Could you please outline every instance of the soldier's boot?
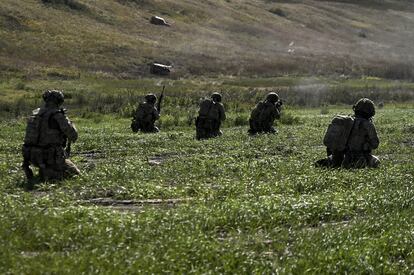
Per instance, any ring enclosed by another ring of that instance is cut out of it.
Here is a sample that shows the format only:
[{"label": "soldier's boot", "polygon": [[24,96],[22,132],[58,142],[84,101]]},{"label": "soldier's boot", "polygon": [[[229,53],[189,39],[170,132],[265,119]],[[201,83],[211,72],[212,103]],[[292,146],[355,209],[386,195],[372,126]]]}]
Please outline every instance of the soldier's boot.
[{"label": "soldier's boot", "polygon": [[323,158],[325,159],[321,159],[317,161],[314,163],[315,167],[328,167],[330,166],[329,159],[327,158]]},{"label": "soldier's boot", "polygon": [[270,134],[277,134],[277,130],[272,126],[268,127],[266,127],[264,128],[264,132]]},{"label": "soldier's boot", "polygon": [[220,130],[214,130],[210,135],[210,137],[217,137],[222,136],[223,132]]},{"label": "soldier's boot", "polygon": [[63,170],[59,170],[49,167],[45,167],[47,168],[40,168],[40,172],[41,178],[43,181],[48,181],[59,180],[63,179]]},{"label": "soldier's boot", "polygon": [[196,139],[198,140],[205,139],[207,138],[207,134],[205,130],[206,129],[200,128],[202,127],[197,127],[196,130]]},{"label": "soldier's boot", "polygon": [[248,134],[251,135],[256,135],[258,132],[257,128],[254,121],[251,119],[249,119],[249,123],[250,129],[249,127]]},{"label": "soldier's boot", "polygon": [[77,166],[71,161],[69,159],[65,159],[65,163],[63,165],[63,176],[64,178],[68,178],[73,176],[78,175],[81,173]]},{"label": "soldier's boot", "polygon": [[339,152],[335,152],[327,157],[327,158],[316,161],[315,164],[316,167],[320,167],[337,168],[341,167],[341,165],[343,162],[343,154]]},{"label": "soldier's boot", "polygon": [[159,129],[155,126],[149,126],[147,127],[140,128],[142,129],[140,130],[144,133],[158,133],[159,131]]},{"label": "soldier's boot", "polygon": [[380,161],[378,157],[373,155],[369,155],[371,156],[368,159],[367,164],[368,162],[368,167],[373,168],[378,168],[380,164]]}]

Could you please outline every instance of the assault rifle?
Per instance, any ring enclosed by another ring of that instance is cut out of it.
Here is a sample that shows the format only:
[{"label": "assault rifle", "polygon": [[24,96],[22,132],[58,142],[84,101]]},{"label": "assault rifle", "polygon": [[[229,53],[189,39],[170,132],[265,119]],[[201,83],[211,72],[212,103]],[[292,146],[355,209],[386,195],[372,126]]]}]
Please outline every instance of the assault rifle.
[{"label": "assault rifle", "polygon": [[158,111],[159,114],[161,111],[161,105],[164,95],[165,85],[163,85],[162,93],[161,94],[158,100],[156,107]]}]

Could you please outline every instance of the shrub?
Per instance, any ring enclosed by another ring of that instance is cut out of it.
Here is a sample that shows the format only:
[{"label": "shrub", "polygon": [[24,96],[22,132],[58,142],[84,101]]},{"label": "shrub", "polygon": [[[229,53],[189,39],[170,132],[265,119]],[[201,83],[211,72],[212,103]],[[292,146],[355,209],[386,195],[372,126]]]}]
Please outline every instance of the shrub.
[{"label": "shrub", "polygon": [[86,6],[80,3],[75,0],[40,0],[45,4],[64,5],[74,10],[86,10],[87,8]]},{"label": "shrub", "polygon": [[165,129],[167,129],[177,125],[178,122],[177,122],[175,117],[171,115],[167,114],[160,117],[158,124],[160,128],[161,127]]},{"label": "shrub", "polygon": [[297,116],[295,116],[290,113],[284,113],[281,115],[280,122],[281,123],[287,125],[299,124],[300,122],[300,118]]},{"label": "shrub", "polygon": [[282,9],[278,8],[273,8],[268,11],[278,16],[285,17],[286,17],[286,14]]},{"label": "shrub", "polygon": [[248,118],[246,114],[239,114],[239,116],[238,114],[234,120],[234,125],[237,126],[241,126],[248,125]]},{"label": "shrub", "polygon": [[26,87],[25,83],[21,82],[19,82],[15,85],[15,89],[18,90],[24,90]]},{"label": "shrub", "polygon": [[362,38],[367,38],[367,34],[363,31],[362,30],[358,32],[358,36]]},{"label": "shrub", "polygon": [[329,114],[329,109],[327,105],[323,105],[320,112],[323,116],[324,115]]}]

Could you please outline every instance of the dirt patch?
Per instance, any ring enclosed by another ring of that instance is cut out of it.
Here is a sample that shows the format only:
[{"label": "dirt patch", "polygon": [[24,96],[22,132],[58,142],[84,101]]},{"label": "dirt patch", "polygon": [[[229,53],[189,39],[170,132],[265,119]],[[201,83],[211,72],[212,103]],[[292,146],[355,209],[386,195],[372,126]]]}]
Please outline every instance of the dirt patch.
[{"label": "dirt patch", "polygon": [[164,199],[158,199],[136,200],[117,200],[110,198],[96,198],[88,200],[85,202],[97,205],[109,206],[114,205],[152,205],[169,204],[173,204],[184,203],[188,202],[192,200],[192,198],[186,198]]},{"label": "dirt patch", "polygon": [[402,142],[402,146],[413,147],[414,147],[414,140],[406,140]]},{"label": "dirt patch", "polygon": [[408,133],[414,133],[414,125],[408,125],[403,128],[403,132]]},{"label": "dirt patch", "polygon": [[49,192],[43,191],[35,191],[37,190],[29,192],[35,197],[37,198],[41,198],[45,197],[49,195]]},{"label": "dirt patch", "polygon": [[150,157],[147,159],[148,163],[148,164],[153,165],[161,165],[166,159],[165,157],[159,156],[152,156],[154,157]]},{"label": "dirt patch", "polygon": [[160,165],[164,163],[166,161],[174,157],[184,157],[181,155],[179,155],[175,153],[168,153],[164,154],[158,154],[153,156],[147,157],[147,162],[151,165]]},{"label": "dirt patch", "polygon": [[106,158],[106,153],[104,151],[98,150],[89,150],[91,151],[73,152],[72,155],[79,155],[85,157],[83,158],[91,159],[95,159]]},{"label": "dirt patch", "polygon": [[305,231],[308,231],[312,232],[325,228],[329,227],[340,228],[345,228],[351,226],[353,220],[343,220],[341,221],[322,222],[319,223],[319,224],[304,228]]},{"label": "dirt patch", "polygon": [[111,209],[123,212],[140,212],[143,208],[148,207],[170,208],[175,206],[178,204],[187,203],[193,199],[191,198],[186,198],[164,199],[158,199],[136,200],[118,200],[110,198],[93,198],[95,199],[90,199],[82,202],[82,204],[91,204],[104,207],[107,207]]},{"label": "dirt patch", "polygon": [[20,253],[22,257],[27,258],[31,258],[39,256],[41,253],[42,252],[34,251],[23,251]]},{"label": "dirt patch", "polygon": [[95,168],[97,163],[100,159],[104,159],[107,157],[105,152],[98,150],[93,150],[89,151],[79,152],[73,153],[73,155],[77,155],[82,157],[81,161],[79,162],[83,163],[80,166],[81,170],[86,171],[91,171]]}]

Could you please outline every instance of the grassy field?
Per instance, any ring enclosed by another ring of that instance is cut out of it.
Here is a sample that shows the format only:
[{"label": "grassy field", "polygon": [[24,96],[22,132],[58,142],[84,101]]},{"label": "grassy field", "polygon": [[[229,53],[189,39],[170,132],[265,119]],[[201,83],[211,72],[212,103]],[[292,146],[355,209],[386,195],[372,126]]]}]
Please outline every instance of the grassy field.
[{"label": "grassy field", "polygon": [[[414,173],[414,86],[413,53],[414,3],[406,0],[328,0],[251,0],[115,0],[1,0],[0,8],[0,274],[219,274],[322,274],[326,273],[387,274],[412,273],[414,269]],[[78,127],[80,138],[72,147],[72,159],[82,171],[82,175],[69,180],[28,185],[21,170],[21,148],[27,115],[41,104],[41,94],[46,89],[64,89],[68,114]],[[382,161],[380,169],[352,170],[315,169],[313,163],[326,155],[322,137],[331,118],[338,113],[349,114],[353,103],[361,97],[368,97],[385,106],[377,110],[375,120],[381,143],[376,153]],[[194,121],[199,100],[213,92],[221,92],[228,117],[223,126],[224,136],[200,142],[195,139]],[[277,135],[247,136],[249,110],[271,90],[277,91],[285,104]],[[164,85],[166,90],[158,134],[135,134],[130,131],[131,113],[147,92],[159,93]],[[173,71],[169,78],[149,77],[150,62],[173,64]],[[172,26],[168,28],[148,24],[152,15],[162,15]]]},{"label": "grassy field", "polygon": [[[2,119],[0,137],[0,273],[39,274],[51,273],[68,274],[89,273],[112,274],[139,273],[335,273],[410,273],[414,268],[414,225],[412,214],[414,209],[413,168],[414,120],[412,103],[379,109],[374,120],[382,143],[376,153],[382,160],[381,168],[362,170],[329,170],[313,168],[313,162],[326,154],[321,140],[327,125],[335,113],[350,113],[350,107],[325,107],[323,116],[320,108],[299,109],[287,106],[285,119],[278,125],[279,135],[247,136],[247,126],[237,126],[233,123],[225,124],[223,137],[206,141],[195,141],[193,125],[172,124],[157,135],[133,134],[129,129],[130,120],[116,114],[97,114],[93,117],[86,117],[80,112],[71,115],[80,133],[80,141],[72,146],[73,160],[83,172],[79,177],[59,183],[43,183],[28,191],[20,167],[21,157],[19,153],[24,131],[24,121],[21,117]],[[248,117],[247,110],[241,110],[241,117]],[[236,109],[230,109],[230,117],[236,116]]]}]

